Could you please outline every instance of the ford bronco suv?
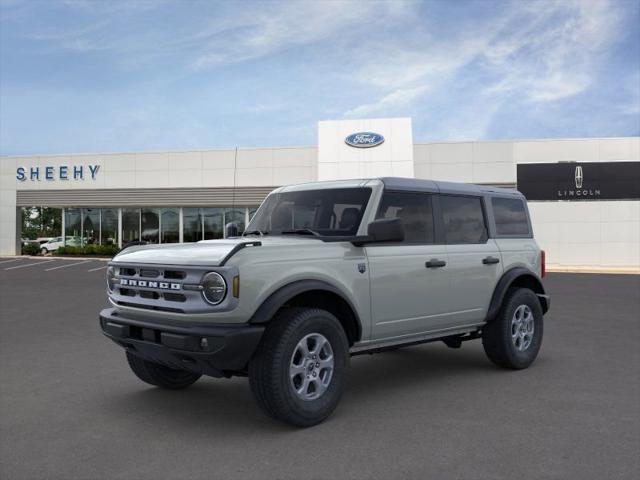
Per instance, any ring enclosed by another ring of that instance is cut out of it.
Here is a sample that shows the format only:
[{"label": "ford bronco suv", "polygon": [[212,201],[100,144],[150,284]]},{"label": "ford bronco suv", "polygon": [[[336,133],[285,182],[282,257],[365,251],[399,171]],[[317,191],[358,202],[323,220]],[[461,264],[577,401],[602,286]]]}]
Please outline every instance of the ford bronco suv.
[{"label": "ford bronco suv", "polygon": [[401,178],[384,178],[311,183],[277,188],[264,201],[241,236],[183,244],[129,247],[113,258],[106,271],[110,307],[99,313],[103,333],[125,349],[129,366],[144,383],[173,390],[188,387],[204,375],[215,377],[247,376],[258,404],[268,416],[299,426],[315,425],[331,415],[344,389],[351,356],[438,340],[455,349],[468,340],[481,339],[488,358],[500,367],[519,369],[528,367],[537,356],[543,336],[543,315],[551,305],[541,281],[545,271],[544,254],[535,242],[525,199],[518,191],[465,184]]}]

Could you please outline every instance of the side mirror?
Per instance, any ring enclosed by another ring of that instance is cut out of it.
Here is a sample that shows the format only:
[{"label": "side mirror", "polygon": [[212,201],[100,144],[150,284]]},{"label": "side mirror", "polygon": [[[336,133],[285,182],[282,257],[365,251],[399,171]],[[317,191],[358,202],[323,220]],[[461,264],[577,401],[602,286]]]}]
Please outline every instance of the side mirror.
[{"label": "side mirror", "polygon": [[239,236],[239,227],[237,223],[233,222],[228,222],[225,227],[226,233],[226,238]]},{"label": "side mirror", "polygon": [[358,240],[355,244],[362,245],[369,243],[396,242],[402,242],[405,237],[404,227],[401,219],[397,218],[384,218],[376,220],[368,224],[368,236]]}]

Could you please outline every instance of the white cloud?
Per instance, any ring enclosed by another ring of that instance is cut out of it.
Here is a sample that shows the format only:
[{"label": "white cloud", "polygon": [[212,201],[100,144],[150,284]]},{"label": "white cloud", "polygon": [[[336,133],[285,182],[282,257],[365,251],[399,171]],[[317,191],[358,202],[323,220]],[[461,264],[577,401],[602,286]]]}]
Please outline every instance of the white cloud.
[{"label": "white cloud", "polygon": [[[482,108],[467,119],[476,126],[472,129],[475,136],[482,137],[481,126],[487,127],[501,104],[515,98],[535,103],[553,102],[577,95],[589,88],[601,54],[615,37],[622,19],[615,3],[605,0],[570,0],[539,2],[513,2],[499,15],[484,21],[479,19],[463,33],[440,39],[431,37],[418,26],[413,25],[412,38],[420,39],[421,49],[414,49],[401,42],[385,46],[386,63],[362,63],[356,78],[378,97],[363,104],[352,106],[345,111],[344,116],[384,114],[389,110],[405,106],[428,92],[432,98],[445,93],[453,86],[466,81],[465,68],[474,65],[474,74],[480,72],[485,76],[476,82],[477,94],[482,96]],[[452,105],[452,110],[462,108]]]},{"label": "white cloud", "polygon": [[412,88],[401,88],[393,91],[377,101],[373,103],[363,104],[356,107],[344,113],[345,117],[363,117],[379,111],[388,111],[408,105],[428,90],[428,86],[420,86]]},{"label": "white cloud", "polygon": [[[230,18],[212,20],[211,25],[198,34],[199,39],[206,42],[199,55],[190,63],[193,70],[200,70],[228,63],[237,63],[265,56],[285,49],[323,42],[327,48],[332,48],[331,44],[342,36],[351,37],[365,26],[368,31],[394,18],[401,18],[407,15],[407,2],[401,1],[385,3],[371,2],[354,2],[346,0],[323,2],[287,2],[266,4],[271,8],[242,11]],[[221,31],[218,26],[227,22],[229,27]]]}]

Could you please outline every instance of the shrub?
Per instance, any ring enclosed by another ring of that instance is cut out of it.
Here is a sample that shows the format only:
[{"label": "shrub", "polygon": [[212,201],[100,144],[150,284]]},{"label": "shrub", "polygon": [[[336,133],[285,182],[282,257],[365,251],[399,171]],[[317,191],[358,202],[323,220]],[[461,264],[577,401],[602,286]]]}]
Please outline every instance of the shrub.
[{"label": "shrub", "polygon": [[90,256],[94,255],[103,256],[113,256],[118,253],[119,250],[117,246],[111,245],[95,245],[86,245],[82,247],[72,246],[68,246],[60,247],[54,254],[62,256],[64,255],[77,256]]},{"label": "shrub", "polygon": [[36,243],[26,243],[28,244],[22,246],[22,254],[25,255],[38,255],[40,252],[40,245]]}]

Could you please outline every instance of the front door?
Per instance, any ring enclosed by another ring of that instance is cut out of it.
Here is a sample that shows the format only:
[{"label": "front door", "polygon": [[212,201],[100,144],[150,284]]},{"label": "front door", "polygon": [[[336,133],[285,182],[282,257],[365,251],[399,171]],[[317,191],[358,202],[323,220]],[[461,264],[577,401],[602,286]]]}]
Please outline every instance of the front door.
[{"label": "front door", "polygon": [[450,282],[446,245],[435,243],[433,199],[432,194],[422,193],[386,191],[383,196],[377,218],[401,218],[405,231],[405,242],[389,244],[369,244],[366,249],[370,270],[370,280],[372,316],[372,340],[403,338],[438,329],[447,323],[447,300],[449,296]]}]

